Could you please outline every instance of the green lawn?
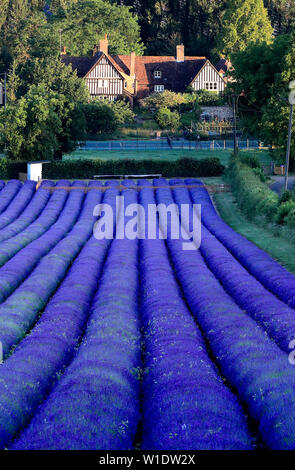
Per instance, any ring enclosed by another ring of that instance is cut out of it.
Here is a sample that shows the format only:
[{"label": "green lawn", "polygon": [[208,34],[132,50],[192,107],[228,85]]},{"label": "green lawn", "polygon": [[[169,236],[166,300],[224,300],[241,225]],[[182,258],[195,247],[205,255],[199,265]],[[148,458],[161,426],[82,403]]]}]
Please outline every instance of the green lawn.
[{"label": "green lawn", "polygon": [[[90,150],[84,151],[78,150],[70,154],[64,155],[63,160],[91,159],[112,160],[128,159],[141,160],[164,160],[175,161],[183,157],[187,157],[197,159],[202,159],[210,157],[218,157],[223,165],[227,166],[232,150],[217,150],[213,151],[207,150],[160,150],[138,151],[133,150],[131,151],[127,150],[119,151]],[[268,151],[262,150],[251,150],[252,154],[258,155],[262,163],[270,163],[271,159]]]},{"label": "green lawn", "polygon": [[[263,228],[246,219],[239,209],[232,193],[215,193],[213,198],[217,208],[221,216],[225,221],[229,225],[236,231],[244,236],[262,249],[267,252],[282,265],[291,272],[295,274],[295,246],[284,237],[274,235],[270,228]],[[206,182],[209,183],[210,179],[208,178]],[[221,178],[219,182],[223,182]]]}]

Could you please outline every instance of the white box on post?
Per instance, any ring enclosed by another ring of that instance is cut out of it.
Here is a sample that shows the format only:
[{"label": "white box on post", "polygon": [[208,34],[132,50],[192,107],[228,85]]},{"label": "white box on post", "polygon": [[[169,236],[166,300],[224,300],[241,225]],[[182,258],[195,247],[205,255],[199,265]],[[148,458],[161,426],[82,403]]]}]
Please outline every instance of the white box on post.
[{"label": "white box on post", "polygon": [[43,164],[46,164],[51,162],[49,161],[37,161],[35,162],[28,162],[27,165],[27,179],[30,180],[38,182],[38,181],[42,180],[42,168]]}]

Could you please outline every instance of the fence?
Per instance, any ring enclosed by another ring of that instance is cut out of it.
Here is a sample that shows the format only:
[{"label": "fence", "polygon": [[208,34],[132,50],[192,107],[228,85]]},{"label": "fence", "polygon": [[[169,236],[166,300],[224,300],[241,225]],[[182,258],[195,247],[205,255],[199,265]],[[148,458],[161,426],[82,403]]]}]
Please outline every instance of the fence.
[{"label": "fence", "polygon": [[[109,141],[87,141],[85,145],[81,144],[78,150],[93,151],[93,150],[100,151],[117,151],[132,150],[136,151],[165,150],[212,150],[210,151],[232,149],[234,148],[234,140],[215,140],[196,142],[182,139],[178,140],[171,140],[170,143],[165,138],[160,140],[143,140]],[[259,140],[238,140],[238,145],[239,149],[259,149]]]}]

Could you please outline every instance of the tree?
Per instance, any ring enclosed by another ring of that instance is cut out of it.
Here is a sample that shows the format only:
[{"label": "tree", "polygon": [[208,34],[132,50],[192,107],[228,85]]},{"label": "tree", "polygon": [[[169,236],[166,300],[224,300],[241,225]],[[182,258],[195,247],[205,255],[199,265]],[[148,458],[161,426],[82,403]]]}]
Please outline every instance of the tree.
[{"label": "tree", "polygon": [[82,106],[83,113],[84,113],[87,125],[87,131],[90,136],[94,136],[98,134],[109,134],[114,132],[117,128],[117,123],[115,114],[108,102],[102,101],[98,101],[92,103],[86,104]]},{"label": "tree", "polygon": [[98,134],[110,134],[116,131],[120,125],[132,122],[134,119],[134,114],[129,105],[123,101],[108,102],[108,101],[95,100],[88,104],[84,104],[82,107],[83,114],[84,113],[87,125],[87,130],[90,136],[94,136]]},{"label": "tree", "polygon": [[226,4],[226,0],[145,0],[138,1],[126,0],[113,0],[113,3],[128,5],[132,7],[132,11],[138,16],[142,39],[147,48],[147,53],[153,55],[160,55],[175,54],[175,45],[183,43],[189,55],[204,55],[209,56],[217,35],[220,31],[222,14]]},{"label": "tree", "polygon": [[217,48],[219,52],[229,57],[234,52],[243,51],[252,43],[265,42],[269,44],[271,41],[273,31],[266,8],[264,7],[263,0],[229,0],[228,5],[223,18],[223,28],[217,40]]},{"label": "tree", "polygon": [[8,156],[12,159],[16,160],[23,159],[29,160],[44,159],[53,159],[55,153],[59,148],[58,136],[62,129],[62,123],[56,111],[58,104],[59,98],[57,94],[52,92],[48,93],[44,86],[37,86],[33,85],[25,96],[20,99],[17,104],[10,104],[5,112],[2,108],[0,115],[0,138],[2,145],[6,146]]},{"label": "tree", "polygon": [[285,34],[291,32],[291,26],[295,19],[295,5],[293,1],[287,0],[264,0],[265,7],[268,9],[274,31],[276,35]]},{"label": "tree", "polygon": [[[278,155],[281,156],[281,161],[283,162],[286,148],[289,122],[290,108],[289,100],[288,100],[290,92],[290,84],[295,78],[295,29],[289,39],[285,55],[282,61],[281,70],[276,74],[274,83],[271,89],[271,97],[263,109],[262,127],[265,138],[271,143],[277,147]],[[293,119],[293,126],[292,133],[293,137],[291,143],[291,166],[295,167],[295,141],[294,137],[295,129],[295,123]]]},{"label": "tree", "polygon": [[168,90],[163,91],[165,92],[159,93],[154,93],[148,96],[140,101],[140,105],[144,108],[151,109],[155,108],[156,109],[164,108],[171,109],[177,109],[181,105],[185,103],[185,96],[180,93],[176,93]]},{"label": "tree", "polygon": [[8,69],[15,60],[18,63],[23,63],[32,56],[45,57],[59,55],[59,39],[58,34],[54,34],[49,25],[44,10],[45,1],[39,0],[4,0],[7,9],[2,11],[2,17],[0,16],[0,67]]},{"label": "tree", "polygon": [[[71,151],[75,148],[77,141],[84,139],[84,129],[81,127],[81,133],[73,133],[73,118],[77,119],[80,112],[79,120],[83,120],[80,104],[87,102],[89,99],[89,93],[84,80],[78,78],[76,72],[72,72],[71,66],[66,66],[57,58],[49,58],[41,59],[38,58],[29,60],[24,64],[19,65],[16,74],[19,78],[14,93],[18,100],[29,91],[32,85],[41,85],[49,92],[53,92],[58,94],[58,101],[56,111],[62,123],[62,130],[59,134],[58,138],[59,142],[59,148],[56,154],[56,158],[61,158],[63,152],[67,152]],[[12,81],[9,75],[9,86]]]},{"label": "tree", "polygon": [[251,135],[255,135],[264,139],[262,124],[262,118],[265,107],[271,98],[276,77],[282,72],[285,59],[285,55],[289,45],[290,39],[289,35],[277,37],[271,44],[263,43],[250,44],[244,51],[232,54],[232,61],[234,69],[231,73],[234,81],[230,83],[227,90],[230,95],[233,92],[239,96],[239,109],[241,118],[241,124]]},{"label": "tree", "polygon": [[159,109],[155,117],[156,122],[157,122],[162,129],[171,129],[172,131],[176,131],[180,126],[180,116],[178,112],[176,111],[171,111],[170,109],[166,108],[163,108]]},{"label": "tree", "polygon": [[94,46],[99,44],[99,40],[107,33],[109,37],[109,47],[110,53],[117,54],[128,54],[133,51],[138,55],[142,55],[144,48],[140,36],[140,32],[136,17],[130,11],[130,7],[113,5],[107,1],[99,0],[78,0],[75,2],[69,2],[64,8],[60,7],[50,21],[55,28],[62,30],[62,44],[67,47],[68,51],[71,55],[83,55],[92,54]]}]

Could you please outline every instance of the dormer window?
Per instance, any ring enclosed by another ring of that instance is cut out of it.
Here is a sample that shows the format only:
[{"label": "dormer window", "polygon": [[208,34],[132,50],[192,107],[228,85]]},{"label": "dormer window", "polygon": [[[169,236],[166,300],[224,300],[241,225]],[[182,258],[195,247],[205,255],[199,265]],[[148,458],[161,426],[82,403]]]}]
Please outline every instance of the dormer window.
[{"label": "dormer window", "polygon": [[161,78],[162,76],[162,72],[159,70],[155,70],[154,73],[154,78]]}]

